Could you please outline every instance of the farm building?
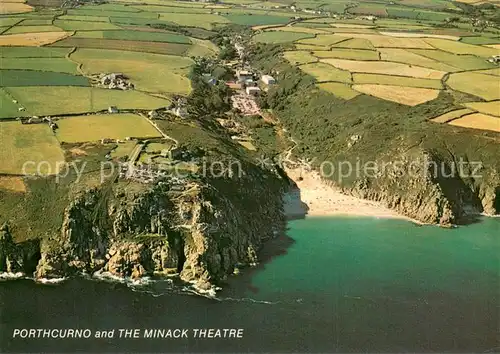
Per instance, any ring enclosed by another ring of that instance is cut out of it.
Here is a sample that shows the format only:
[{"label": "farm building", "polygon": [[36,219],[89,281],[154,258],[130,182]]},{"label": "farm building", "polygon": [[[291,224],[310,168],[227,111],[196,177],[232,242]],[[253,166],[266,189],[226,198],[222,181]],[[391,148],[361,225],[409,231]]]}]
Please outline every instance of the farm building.
[{"label": "farm building", "polygon": [[259,94],[260,92],[260,88],[258,87],[247,87],[246,89],[246,93],[249,95],[253,95],[255,96]]},{"label": "farm building", "polygon": [[494,63],[496,64],[500,63],[500,55],[496,55],[492,56],[489,60],[488,58],[488,62]]},{"label": "farm building", "polygon": [[272,76],[268,75],[263,75],[261,78],[261,79],[265,84],[270,85],[275,84],[276,82],[276,81]]}]

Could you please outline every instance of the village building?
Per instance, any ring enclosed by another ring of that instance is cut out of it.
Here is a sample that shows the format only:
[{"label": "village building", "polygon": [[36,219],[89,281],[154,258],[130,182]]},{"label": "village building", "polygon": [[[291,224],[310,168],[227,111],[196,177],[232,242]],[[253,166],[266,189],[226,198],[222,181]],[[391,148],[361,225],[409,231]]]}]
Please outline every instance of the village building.
[{"label": "village building", "polygon": [[265,84],[269,85],[276,84],[276,80],[271,76],[269,75],[263,75],[261,78],[261,79]]},{"label": "village building", "polygon": [[115,106],[109,106],[108,108],[108,112],[111,113],[117,113],[119,112],[117,107]]},{"label": "village building", "polygon": [[247,70],[241,70],[237,71],[237,77],[239,82],[245,82],[245,81],[250,79],[253,80],[253,73]]},{"label": "village building", "polygon": [[246,92],[248,95],[252,95],[255,96],[260,94],[260,88],[255,86],[250,86],[246,88]]},{"label": "village building", "polygon": [[230,89],[234,90],[238,90],[242,89],[242,85],[241,83],[231,82],[227,82],[225,83]]}]

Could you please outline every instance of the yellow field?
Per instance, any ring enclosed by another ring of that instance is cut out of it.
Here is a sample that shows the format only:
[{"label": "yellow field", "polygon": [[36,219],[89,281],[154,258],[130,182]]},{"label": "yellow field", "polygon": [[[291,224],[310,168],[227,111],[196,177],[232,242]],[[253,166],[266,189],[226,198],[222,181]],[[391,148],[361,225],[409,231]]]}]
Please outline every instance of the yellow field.
[{"label": "yellow field", "polygon": [[325,46],[329,46],[347,39],[349,38],[348,36],[326,35],[318,35],[314,38],[309,38],[300,40],[295,43],[302,44],[308,44]]},{"label": "yellow field", "polygon": [[460,42],[451,41],[440,39],[425,39],[426,42],[430,44],[435,48],[456,54],[469,54],[479,56],[488,57],[494,55],[499,55],[500,51],[496,49],[492,48],[488,48],[483,46],[473,45]]},{"label": "yellow field", "polygon": [[2,2],[4,1],[0,2],[0,14],[5,14],[24,13],[33,11],[33,7],[30,6],[26,4],[18,2]]},{"label": "yellow field", "polygon": [[440,90],[420,88],[404,87],[387,85],[365,84],[360,85],[353,85],[353,89],[359,92],[379,98],[395,102],[406,105],[413,106],[424,103],[437,98],[439,94]]},{"label": "yellow field", "polygon": [[296,44],[295,47],[297,50],[304,51],[324,50],[329,50],[330,48],[329,46],[325,46],[306,44]]},{"label": "yellow field", "polygon": [[403,64],[399,63],[375,61],[361,61],[338,59],[321,59],[320,61],[341,69],[353,72],[368,73],[392,75],[432,79],[441,79],[447,72]]},{"label": "yellow field", "polygon": [[421,88],[442,89],[442,84],[440,80],[434,80],[418,78],[413,78],[397,76],[389,75],[372,74],[358,73],[354,73],[353,76],[353,80],[355,84],[370,84],[389,85]]},{"label": "yellow field", "polygon": [[453,89],[480,97],[486,100],[493,100],[500,99],[500,92],[498,80],[498,77],[490,75],[485,75],[473,72],[466,72],[460,73],[451,74],[446,83],[449,86]]},{"label": "yellow field", "polygon": [[0,176],[0,190],[5,190],[13,192],[23,193],[26,192],[26,187],[22,178],[21,177],[9,176]]},{"label": "yellow field", "polygon": [[90,115],[71,117],[59,120],[57,123],[59,127],[56,134],[59,141],[69,143],[98,141],[105,138],[122,140],[127,137],[150,138],[162,136],[146,119],[138,115],[132,114],[100,114],[96,115]]},{"label": "yellow field", "polygon": [[376,51],[355,49],[342,49],[332,48],[331,50],[325,51],[314,51],[313,55],[319,58],[339,58],[343,59],[364,60],[378,60],[379,56]]},{"label": "yellow field", "polygon": [[[0,140],[2,143],[2,149],[0,149],[0,173],[9,174],[35,173],[40,166],[40,173],[45,174],[53,174],[57,173],[57,164],[64,161],[64,156],[57,140],[47,124],[41,124],[23,125],[19,122],[15,121],[13,122],[4,122],[0,123]],[[27,167],[23,172],[23,166]]]},{"label": "yellow field", "polygon": [[448,40],[456,41],[460,40],[460,37],[447,35],[439,35],[423,33],[419,33],[397,32],[380,32],[380,34],[388,36],[404,38],[436,38]]},{"label": "yellow field", "polygon": [[343,70],[337,69],[327,64],[323,63],[315,63],[311,64],[300,65],[300,69],[306,73],[316,78],[317,82],[326,82],[331,81],[349,83],[351,82],[351,76],[349,72]]},{"label": "yellow field", "polygon": [[481,113],[495,116],[500,117],[500,101],[492,101],[490,102],[477,102],[465,103],[464,105],[469,108]]},{"label": "yellow field", "polygon": [[[349,35],[353,33],[358,34],[378,34],[377,30],[372,29],[358,28],[337,28],[331,27],[325,29],[332,33],[340,35]],[[319,29],[323,29],[325,28],[321,28]]]},{"label": "yellow field", "polygon": [[438,123],[446,123],[454,119],[459,118],[467,114],[473,113],[475,112],[469,109],[460,109],[458,110],[454,110],[441,115],[435,118],[431,119],[431,121]]},{"label": "yellow field", "polygon": [[43,32],[19,34],[1,35],[0,38],[0,46],[41,46],[53,43],[57,41],[65,38],[73,34],[70,32],[62,32]]},{"label": "yellow field", "polygon": [[500,132],[500,119],[495,117],[479,113],[473,113],[475,114],[470,114],[452,121],[447,124],[457,126],[471,128],[485,130],[489,130],[497,132]]},{"label": "yellow field", "polygon": [[327,91],[340,98],[347,100],[349,100],[359,95],[360,95],[360,93],[352,89],[349,85],[341,83],[333,82],[329,82],[327,83],[321,83],[317,85],[320,89]]},{"label": "yellow field", "polygon": [[483,70],[473,71],[480,74],[485,74],[489,75],[500,76],[500,68],[496,68],[494,69]]},{"label": "yellow field", "polygon": [[460,71],[461,69],[456,68],[451,66],[428,58],[408,51],[404,49],[394,48],[380,48],[379,51],[381,55],[381,60],[391,61],[403,63],[412,65],[416,65],[436,70],[450,72]]},{"label": "yellow field", "polygon": [[284,58],[288,60],[292,65],[301,65],[303,64],[317,62],[318,60],[316,57],[305,51],[285,51],[283,54]]}]

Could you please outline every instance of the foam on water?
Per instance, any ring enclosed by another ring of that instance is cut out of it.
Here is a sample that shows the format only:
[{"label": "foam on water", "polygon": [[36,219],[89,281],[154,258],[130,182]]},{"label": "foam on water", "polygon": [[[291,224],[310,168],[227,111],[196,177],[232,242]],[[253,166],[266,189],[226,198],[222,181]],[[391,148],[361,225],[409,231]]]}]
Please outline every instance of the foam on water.
[{"label": "foam on water", "polygon": [[20,279],[25,277],[25,274],[21,272],[11,273],[13,272],[0,272],[0,280],[9,280]]}]

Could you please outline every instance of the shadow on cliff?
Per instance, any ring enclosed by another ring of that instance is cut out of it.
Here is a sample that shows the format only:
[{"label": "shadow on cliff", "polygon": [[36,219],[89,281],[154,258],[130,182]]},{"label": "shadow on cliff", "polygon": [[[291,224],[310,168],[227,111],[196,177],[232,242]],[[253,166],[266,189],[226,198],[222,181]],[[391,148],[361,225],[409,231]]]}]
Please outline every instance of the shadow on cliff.
[{"label": "shadow on cliff", "polygon": [[288,250],[296,241],[287,235],[285,230],[276,237],[265,242],[258,254],[259,262],[257,266],[243,268],[238,275],[234,275],[230,276],[223,286],[223,292],[224,296],[241,296],[250,292],[255,294],[259,292],[259,288],[255,287],[252,283],[253,277],[265,269],[266,265],[270,263],[277,258],[284,256],[288,253]]}]

